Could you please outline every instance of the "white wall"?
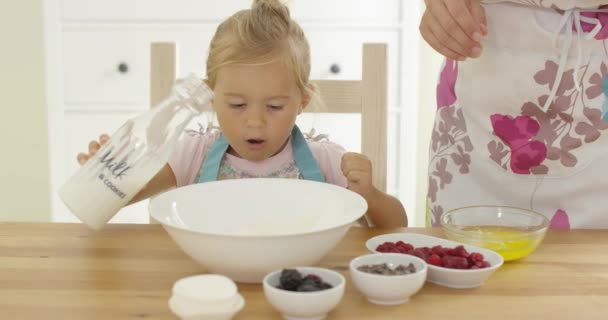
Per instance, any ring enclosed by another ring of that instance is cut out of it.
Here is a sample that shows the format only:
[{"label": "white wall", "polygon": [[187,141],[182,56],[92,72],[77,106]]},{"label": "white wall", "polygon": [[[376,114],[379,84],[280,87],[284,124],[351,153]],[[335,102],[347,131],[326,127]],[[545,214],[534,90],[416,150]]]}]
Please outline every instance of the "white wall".
[{"label": "white wall", "polygon": [[2,123],[0,127],[0,145],[2,149],[0,156],[0,221],[41,221],[50,219],[47,135],[43,38],[43,23],[42,0],[25,0],[21,1],[0,1],[0,36],[1,41],[0,54],[0,117]]}]

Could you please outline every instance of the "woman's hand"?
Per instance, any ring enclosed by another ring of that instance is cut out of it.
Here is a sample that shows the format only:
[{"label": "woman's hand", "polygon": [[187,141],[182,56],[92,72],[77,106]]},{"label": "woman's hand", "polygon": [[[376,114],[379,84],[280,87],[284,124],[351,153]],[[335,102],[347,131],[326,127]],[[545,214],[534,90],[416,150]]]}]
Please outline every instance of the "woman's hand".
[{"label": "woman's hand", "polygon": [[482,49],[480,42],[483,36],[487,35],[487,28],[485,12],[479,0],[425,0],[426,8],[419,27],[421,35],[429,45],[439,53],[448,58],[461,61],[469,57],[476,58],[481,55]]},{"label": "woman's hand", "polygon": [[89,159],[94,156],[101,147],[102,146],[109,140],[109,136],[107,134],[103,134],[99,137],[99,141],[94,140],[89,143],[88,152],[89,153],[79,153],[77,156],[77,160],[81,165],[85,164],[88,160]]}]

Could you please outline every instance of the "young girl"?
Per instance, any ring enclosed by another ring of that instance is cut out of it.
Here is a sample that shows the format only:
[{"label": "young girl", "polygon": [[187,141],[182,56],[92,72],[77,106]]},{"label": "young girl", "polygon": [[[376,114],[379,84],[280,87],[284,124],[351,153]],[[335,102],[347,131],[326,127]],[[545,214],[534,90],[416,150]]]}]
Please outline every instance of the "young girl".
[{"label": "young girl", "polygon": [[551,228],[608,228],[608,216],[606,212],[608,183],[608,99],[608,0],[483,0],[452,1],[448,0],[427,0],[427,9],[420,26],[421,34],[433,48],[450,58],[443,69],[437,91],[438,109],[431,141],[428,202],[430,224],[438,225],[441,214],[455,208],[489,203],[534,209],[551,220]]},{"label": "young girl", "polygon": [[[365,156],[355,153],[347,153],[338,145],[327,142],[306,141],[295,123],[296,118],[316,95],[309,81],[310,67],[310,55],[308,42],[300,26],[290,18],[288,9],[277,0],[255,1],[251,9],[239,11],[220,24],[211,42],[207,64],[207,83],[215,91],[213,106],[222,132],[194,133],[185,134],[168,163],[136,197],[133,202],[141,200],[172,188],[191,184],[223,179],[235,179],[255,177],[279,177],[322,181],[349,188],[364,197],[368,203],[367,220],[379,227],[407,226],[407,220],[404,208],[398,200],[376,189],[372,184],[372,164]],[[78,154],[78,161],[83,164],[109,137],[102,136],[99,143],[94,141],[89,146],[89,154]]]}]

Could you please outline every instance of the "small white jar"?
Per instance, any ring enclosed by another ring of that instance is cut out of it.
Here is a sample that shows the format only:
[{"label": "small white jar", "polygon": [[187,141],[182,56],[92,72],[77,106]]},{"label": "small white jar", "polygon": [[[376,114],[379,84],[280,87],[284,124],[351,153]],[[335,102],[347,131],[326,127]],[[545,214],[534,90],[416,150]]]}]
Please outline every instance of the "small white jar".
[{"label": "small white jar", "polygon": [[242,296],[238,292],[236,284],[230,279],[224,276],[212,274],[206,274],[187,277],[179,280],[174,284],[172,291],[172,296],[169,301],[169,306],[172,311],[183,320],[229,320],[244,307],[245,302]]}]

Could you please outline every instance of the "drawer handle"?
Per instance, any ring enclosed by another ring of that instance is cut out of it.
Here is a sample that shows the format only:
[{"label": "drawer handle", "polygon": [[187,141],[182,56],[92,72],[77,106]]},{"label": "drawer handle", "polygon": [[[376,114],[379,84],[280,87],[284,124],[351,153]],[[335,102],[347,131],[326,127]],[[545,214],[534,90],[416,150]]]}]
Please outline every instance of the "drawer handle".
[{"label": "drawer handle", "polygon": [[339,74],[341,70],[341,68],[337,63],[336,65],[335,63],[330,66],[330,72],[333,74]]},{"label": "drawer handle", "polygon": [[118,70],[119,72],[124,74],[128,73],[129,69],[129,67],[127,63],[126,63],[123,62],[118,65]]}]

